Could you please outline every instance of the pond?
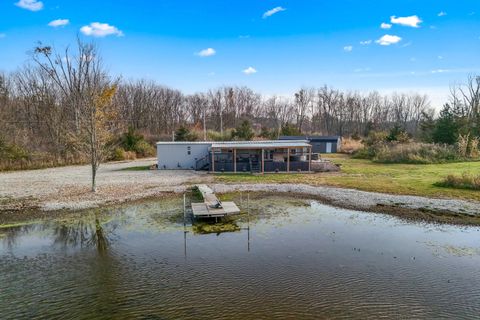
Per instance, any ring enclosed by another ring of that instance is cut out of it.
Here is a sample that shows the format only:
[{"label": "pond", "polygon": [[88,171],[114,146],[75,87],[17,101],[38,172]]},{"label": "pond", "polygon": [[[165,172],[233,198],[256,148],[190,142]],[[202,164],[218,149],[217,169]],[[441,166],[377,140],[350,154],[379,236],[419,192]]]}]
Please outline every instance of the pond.
[{"label": "pond", "polygon": [[269,196],[257,196],[249,202],[250,213],[232,222],[235,232],[203,234],[183,224],[182,199],[148,202],[36,221],[0,228],[0,319],[245,319],[392,318],[472,318],[480,315],[480,232],[478,227],[463,227],[407,222],[386,215],[337,209],[311,200]]}]

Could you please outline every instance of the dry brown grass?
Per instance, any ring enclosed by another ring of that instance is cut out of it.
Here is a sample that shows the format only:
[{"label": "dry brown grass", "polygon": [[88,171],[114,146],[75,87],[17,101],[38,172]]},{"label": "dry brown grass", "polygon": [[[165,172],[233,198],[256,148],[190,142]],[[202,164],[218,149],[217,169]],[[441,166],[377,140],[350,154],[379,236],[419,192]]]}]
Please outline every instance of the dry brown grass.
[{"label": "dry brown grass", "polygon": [[343,138],[342,140],[342,144],[340,150],[340,152],[348,154],[352,154],[359,150],[363,148],[364,146],[361,140],[354,139],[350,138]]}]

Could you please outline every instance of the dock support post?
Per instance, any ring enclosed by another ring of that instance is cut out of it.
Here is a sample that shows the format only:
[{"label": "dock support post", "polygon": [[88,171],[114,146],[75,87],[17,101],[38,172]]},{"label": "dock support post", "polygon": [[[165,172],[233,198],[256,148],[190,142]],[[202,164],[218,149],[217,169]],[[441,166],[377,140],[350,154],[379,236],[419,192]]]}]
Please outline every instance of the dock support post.
[{"label": "dock support post", "polygon": [[310,147],[309,150],[309,162],[308,171],[311,172],[312,155],[312,147]]},{"label": "dock support post", "polygon": [[183,216],[184,224],[184,228],[186,228],[186,196],[184,192],[183,199]]},{"label": "dock support post", "polygon": [[212,163],[211,165],[212,173],[216,172],[215,171],[215,160],[214,149],[212,146],[211,150],[212,154]]},{"label": "dock support post", "polygon": [[290,171],[290,148],[287,148],[287,173],[291,172]]},{"label": "dock support post", "polygon": [[261,171],[263,175],[264,173],[264,150],[262,147],[261,160]]},{"label": "dock support post", "polygon": [[236,148],[234,148],[233,151],[233,157],[234,173],[238,172],[237,171],[236,162]]}]

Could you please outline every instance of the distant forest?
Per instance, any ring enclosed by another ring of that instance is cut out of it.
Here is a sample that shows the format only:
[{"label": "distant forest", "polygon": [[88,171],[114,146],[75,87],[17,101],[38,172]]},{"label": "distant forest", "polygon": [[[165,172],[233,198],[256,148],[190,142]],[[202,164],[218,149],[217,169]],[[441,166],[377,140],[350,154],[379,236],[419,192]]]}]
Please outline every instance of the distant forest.
[{"label": "distant forest", "polygon": [[[282,128],[289,128],[292,133],[365,137],[372,131],[388,131],[394,128],[402,130],[415,139],[425,139],[430,126],[434,126],[438,118],[426,95],[414,93],[394,93],[390,95],[382,95],[377,92],[363,93],[343,91],[327,86],[316,88],[300,88],[292,97],[266,96],[246,87],[221,87],[193,94],[189,94],[145,80],[127,81],[111,76],[105,68],[95,45],[79,43],[71,54],[70,50],[56,52],[50,47],[37,46],[32,54],[31,62],[12,73],[0,75],[0,151],[23,154],[46,154],[59,163],[77,162],[79,149],[75,147],[75,137],[79,135],[87,105],[94,105],[100,89],[108,86],[114,89],[112,96],[108,122],[103,122],[117,137],[127,133],[141,135],[150,143],[159,140],[172,140],[172,133],[184,127],[197,132],[199,139],[204,139],[203,132],[216,131],[222,138],[228,130],[239,127],[246,119],[258,135],[275,138],[282,133]],[[451,100],[445,102],[450,113],[471,119],[477,135],[480,94],[480,78],[472,76],[465,85],[452,88]],[[3,156],[14,160],[15,155]]]}]

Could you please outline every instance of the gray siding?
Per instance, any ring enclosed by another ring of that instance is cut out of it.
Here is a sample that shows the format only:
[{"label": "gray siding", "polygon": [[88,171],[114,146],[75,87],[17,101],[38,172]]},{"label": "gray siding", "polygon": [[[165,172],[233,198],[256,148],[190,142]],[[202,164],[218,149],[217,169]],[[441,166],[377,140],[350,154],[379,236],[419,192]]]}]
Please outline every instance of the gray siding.
[{"label": "gray siding", "polygon": [[182,169],[186,170],[191,169],[195,169],[196,161],[208,155],[208,150],[212,143],[206,143],[204,144],[157,144],[158,169],[162,170],[163,169],[174,169],[178,170]]}]

